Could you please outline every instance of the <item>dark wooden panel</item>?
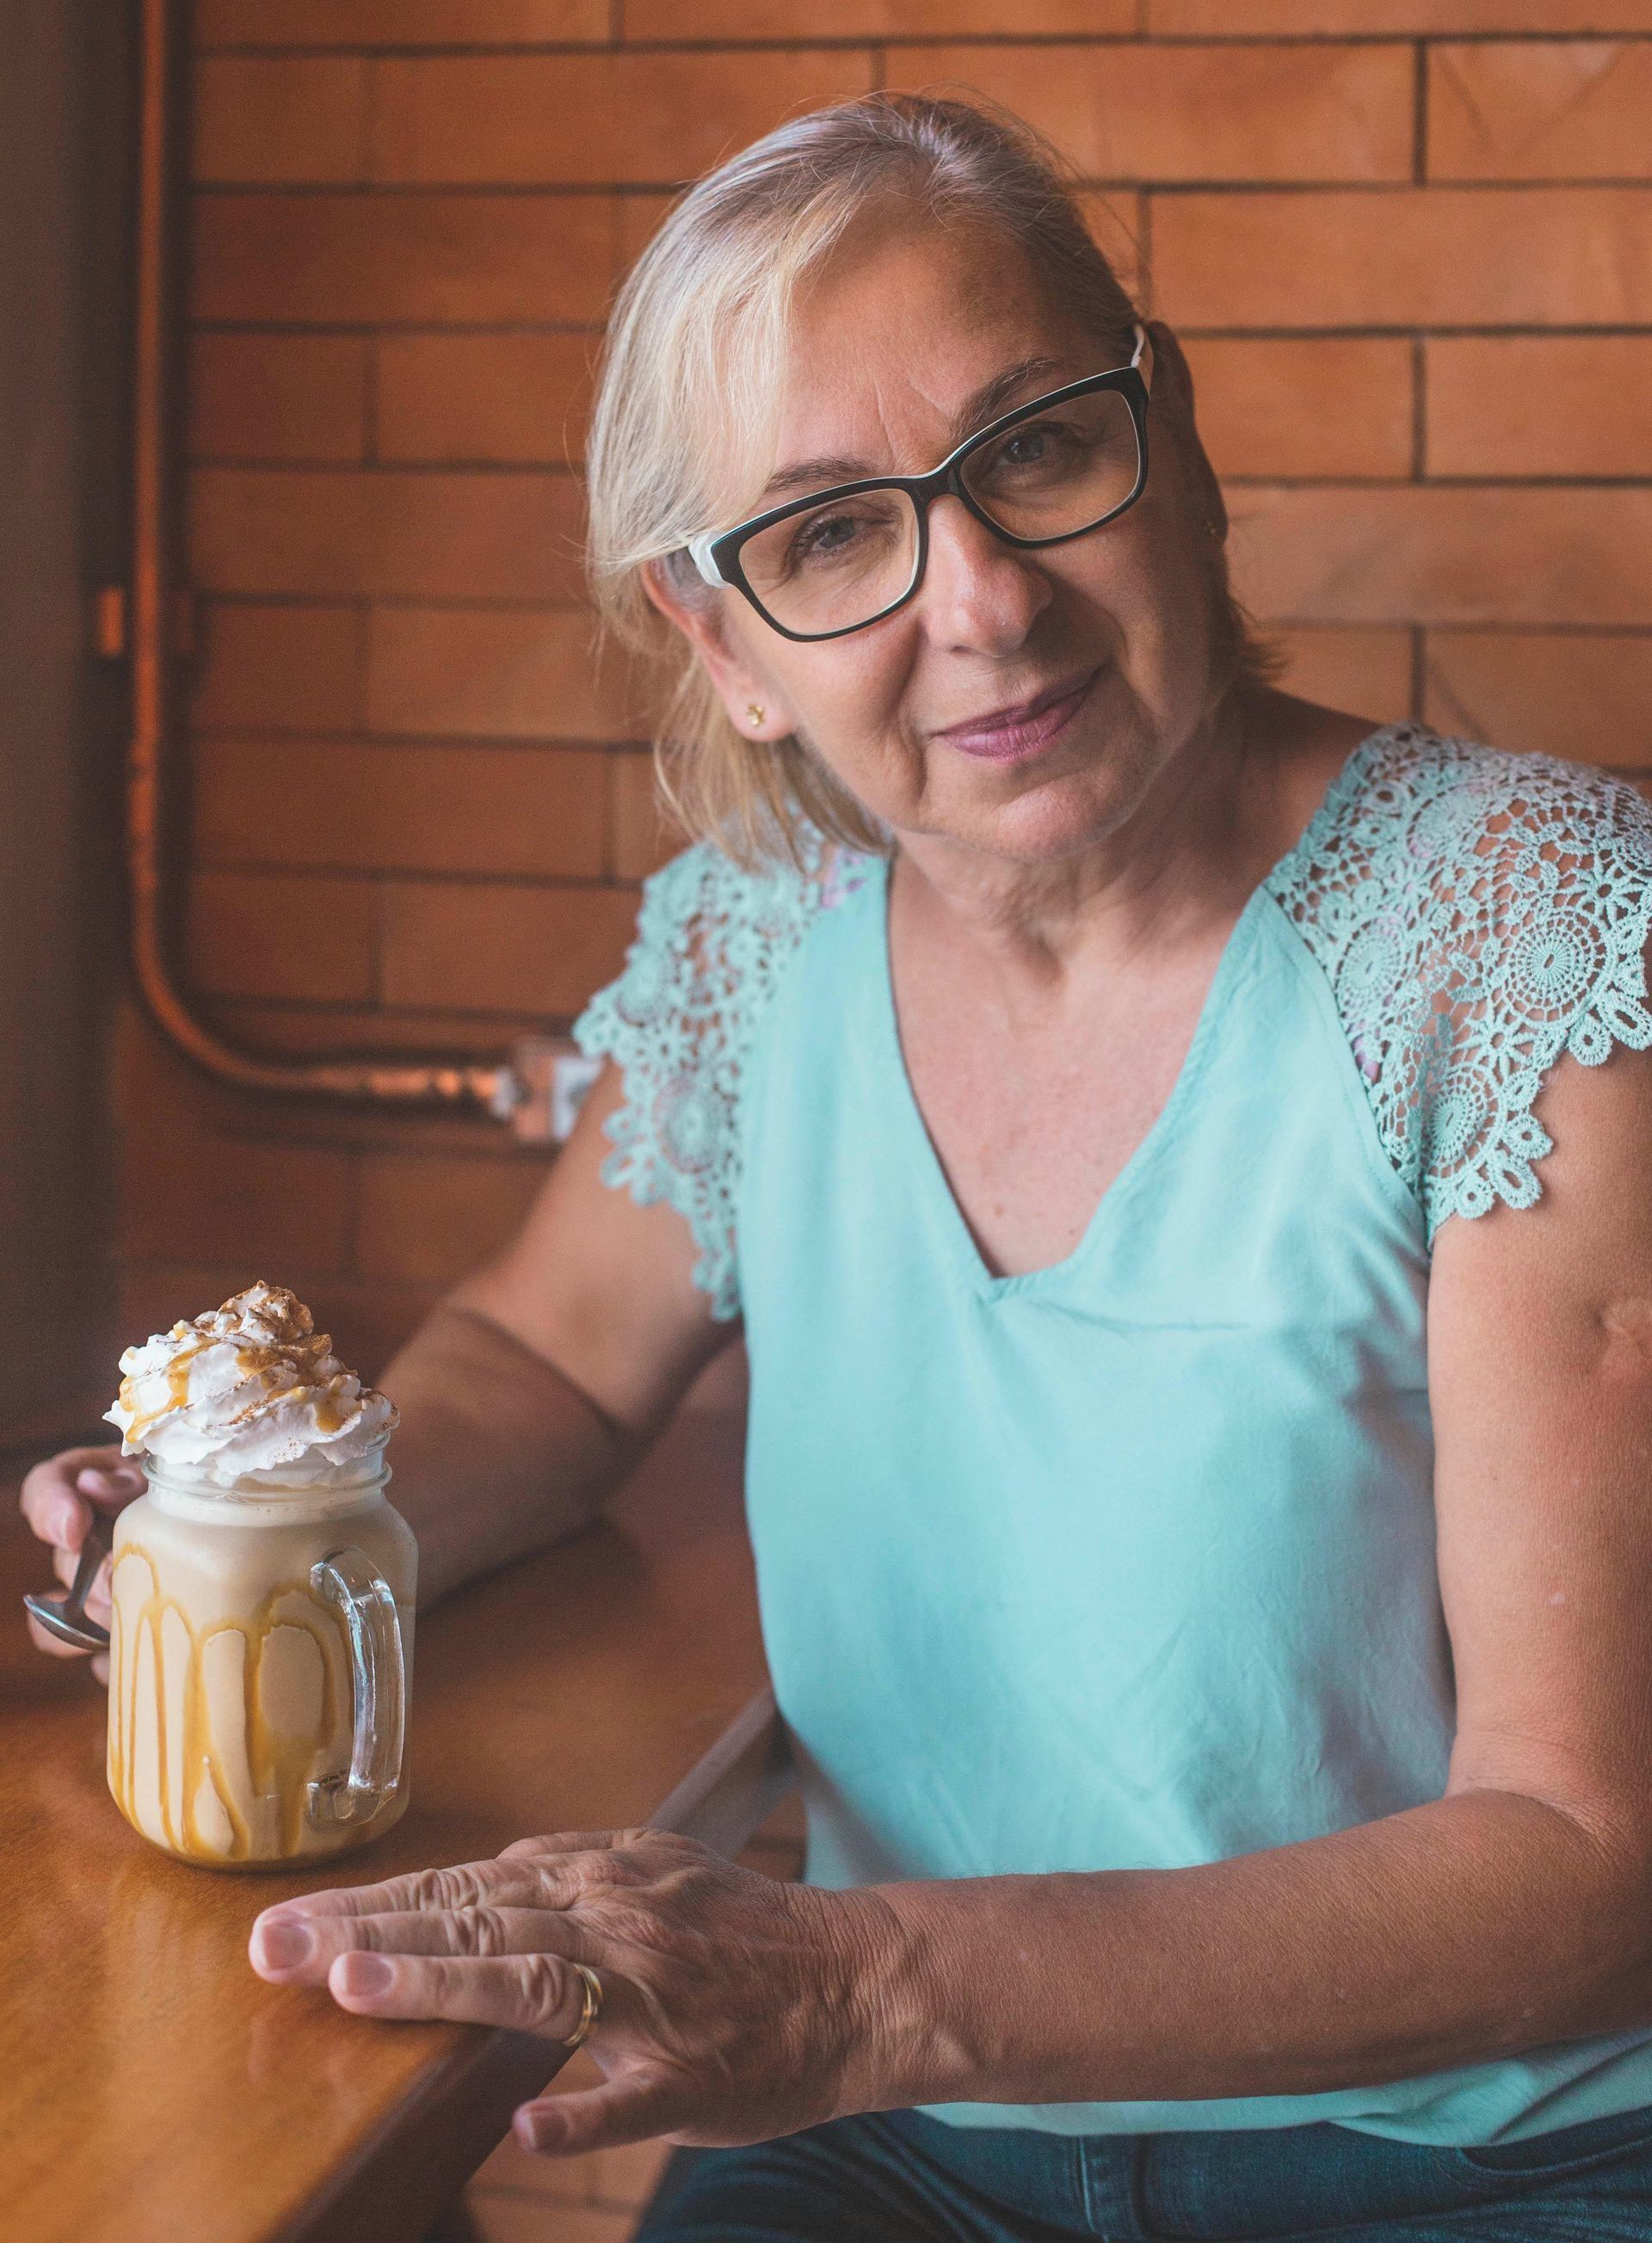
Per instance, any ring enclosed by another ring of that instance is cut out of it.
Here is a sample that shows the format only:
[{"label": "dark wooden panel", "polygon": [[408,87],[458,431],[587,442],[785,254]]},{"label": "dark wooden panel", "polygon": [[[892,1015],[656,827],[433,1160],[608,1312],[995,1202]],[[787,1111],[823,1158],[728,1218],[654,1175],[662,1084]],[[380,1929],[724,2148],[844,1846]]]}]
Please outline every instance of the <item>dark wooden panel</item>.
[{"label": "dark wooden panel", "polygon": [[118,958],[118,784],[123,689],[118,664],[99,664],[90,643],[95,585],[124,567],[124,113],[127,100],[126,10],[119,0],[37,0],[0,10],[0,514],[6,529],[0,570],[0,1445],[51,1439],[79,1427],[108,1371],[108,1221],[102,1066]]}]

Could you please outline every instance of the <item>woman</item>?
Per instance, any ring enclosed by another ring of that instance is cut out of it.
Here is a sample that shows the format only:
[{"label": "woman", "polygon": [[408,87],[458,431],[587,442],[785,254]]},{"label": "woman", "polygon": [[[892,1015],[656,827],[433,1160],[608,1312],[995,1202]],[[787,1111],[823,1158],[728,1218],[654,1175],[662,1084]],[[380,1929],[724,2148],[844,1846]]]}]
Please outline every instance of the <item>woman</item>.
[{"label": "woman", "polygon": [[[522,1238],[445,1303],[385,1376],[403,1411],[397,1484],[437,1590],[586,1516],[698,1371],[743,1327],[752,1364],[748,1492],[767,1644],[809,1807],[809,1883],[786,1888],[643,1831],[535,1838],[489,1862],[281,1904],[254,1931],[254,1967],[373,2016],[471,2018],[590,2040],[605,2085],[525,2108],[523,2139],[559,2152],[663,2133],[691,2145],[644,2226],[650,2239],[1129,2236],[1623,2237],[1652,2234],[1652,1686],[1645,1462],[1652,1439],[1652,1060],[1642,956],[1652,916],[1652,824],[1636,796],[1596,772],[1339,714],[1278,692],[1226,589],[1224,511],[1174,334],[1138,317],[1045,157],[1012,122],[936,101],[872,98],[784,128],[681,202],[627,284],[612,329],[590,453],[595,579],[610,621],[681,650],[667,779],[699,843],[651,882],[628,967],[580,1025],[608,1064]],[[105,1458],[77,1452],[32,1476],[30,1515],[71,1551]]]}]

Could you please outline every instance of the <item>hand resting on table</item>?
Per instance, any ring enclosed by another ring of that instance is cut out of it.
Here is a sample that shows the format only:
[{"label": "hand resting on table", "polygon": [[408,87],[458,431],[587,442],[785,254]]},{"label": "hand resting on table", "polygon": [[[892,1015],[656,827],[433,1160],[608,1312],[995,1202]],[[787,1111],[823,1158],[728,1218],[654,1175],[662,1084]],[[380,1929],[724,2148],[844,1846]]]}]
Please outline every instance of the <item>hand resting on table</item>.
[{"label": "hand resting on table", "polygon": [[526,2147],[562,2153],[662,2136],[690,2144],[751,2143],[866,2107],[880,1912],[875,1896],[786,1884],[732,1864],[692,1840],[646,1829],[528,1838],[490,1860],[411,1874],[374,1885],[318,1892],[264,1910],[251,1934],[250,1960],[266,1980],[325,1986],[342,2008],[374,2017],[461,2020],[568,2040],[581,2018],[584,1990],[575,1962],[597,1970],[603,1986],[600,2018],[587,2046],[605,2079],[601,2088],[541,2098],[517,2111],[515,2131]]}]

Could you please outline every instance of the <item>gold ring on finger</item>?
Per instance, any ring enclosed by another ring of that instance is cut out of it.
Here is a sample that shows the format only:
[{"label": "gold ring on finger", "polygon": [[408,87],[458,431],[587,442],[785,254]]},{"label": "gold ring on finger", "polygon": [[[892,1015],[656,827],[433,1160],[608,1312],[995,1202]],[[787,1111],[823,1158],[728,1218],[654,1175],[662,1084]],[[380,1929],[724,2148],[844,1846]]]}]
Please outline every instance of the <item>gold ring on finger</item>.
[{"label": "gold ring on finger", "polygon": [[583,1963],[576,1962],[572,1966],[582,1982],[583,1997],[581,2014],[574,2031],[565,2042],[566,2050],[570,2054],[583,2044],[595,2027],[600,2016],[603,1996],[603,1985],[597,1972]]}]

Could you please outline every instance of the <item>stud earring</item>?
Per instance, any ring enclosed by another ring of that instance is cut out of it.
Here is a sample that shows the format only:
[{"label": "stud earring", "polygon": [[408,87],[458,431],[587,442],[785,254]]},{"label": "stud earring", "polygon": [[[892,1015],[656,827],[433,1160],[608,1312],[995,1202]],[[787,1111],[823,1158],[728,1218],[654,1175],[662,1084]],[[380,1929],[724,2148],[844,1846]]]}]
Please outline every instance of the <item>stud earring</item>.
[{"label": "stud earring", "polygon": [[764,706],[754,702],[747,704],[747,719],[754,726],[760,725],[763,722],[766,713]]}]

